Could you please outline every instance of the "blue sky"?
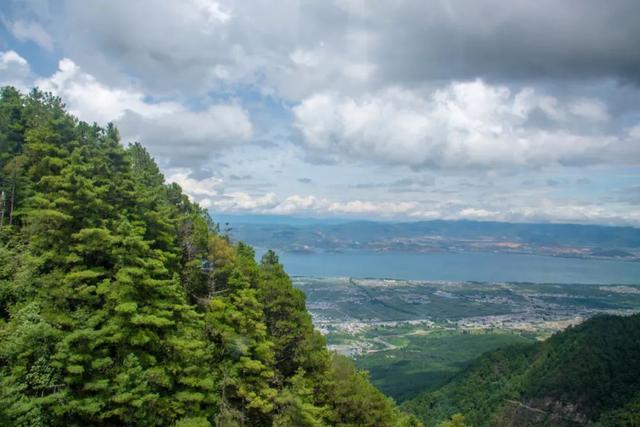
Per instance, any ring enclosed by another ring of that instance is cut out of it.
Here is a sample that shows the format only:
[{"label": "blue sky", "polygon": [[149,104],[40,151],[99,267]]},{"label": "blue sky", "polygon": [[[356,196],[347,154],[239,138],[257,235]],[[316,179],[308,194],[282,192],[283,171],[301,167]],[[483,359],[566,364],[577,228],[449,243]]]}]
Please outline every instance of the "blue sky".
[{"label": "blue sky", "polygon": [[25,91],[35,85],[61,96],[71,111],[83,120],[118,124],[124,143],[140,141],[154,154],[168,179],[179,183],[192,198],[216,213],[411,220],[443,218],[518,221],[540,221],[638,225],[640,221],[640,36],[640,4],[634,1],[501,1],[493,0],[370,2],[360,0],[252,2],[194,0],[178,2],[126,1],[8,1],[0,5],[0,84],[12,84]]}]

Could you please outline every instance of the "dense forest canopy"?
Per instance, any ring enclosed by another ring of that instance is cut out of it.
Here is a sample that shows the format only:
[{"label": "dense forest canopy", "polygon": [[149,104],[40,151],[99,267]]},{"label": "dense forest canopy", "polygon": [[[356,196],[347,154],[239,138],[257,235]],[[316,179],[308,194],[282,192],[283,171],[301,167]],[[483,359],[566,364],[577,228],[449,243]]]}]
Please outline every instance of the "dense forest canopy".
[{"label": "dense forest canopy", "polygon": [[275,253],[269,251],[258,264],[252,247],[230,241],[203,209],[190,201],[177,184],[167,184],[150,154],[138,143],[123,147],[116,127],[84,123],[67,113],[61,99],[36,90],[25,96],[10,86],[0,92],[0,424],[22,426],[124,425],[235,426],[320,426],[324,425],[399,426],[420,425],[416,419],[400,412],[391,401],[374,388],[348,359],[330,354],[321,335],[313,328],[302,291],[294,289]]},{"label": "dense forest canopy", "polygon": [[640,425],[640,314],[627,317],[605,315],[597,316],[579,325],[558,333],[543,342],[511,346],[485,354],[441,388],[426,392],[403,404],[405,408],[419,416],[427,426],[436,426],[438,422],[458,413],[464,414],[464,421],[474,426],[566,426],[591,425],[602,427],[631,427]]}]

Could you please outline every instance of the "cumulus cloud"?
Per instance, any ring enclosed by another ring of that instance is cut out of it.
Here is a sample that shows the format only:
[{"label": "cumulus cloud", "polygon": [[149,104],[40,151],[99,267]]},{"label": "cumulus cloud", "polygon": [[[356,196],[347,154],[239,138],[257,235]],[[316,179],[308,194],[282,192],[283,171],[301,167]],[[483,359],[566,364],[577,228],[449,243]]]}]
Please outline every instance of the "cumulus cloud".
[{"label": "cumulus cloud", "polygon": [[[305,146],[319,152],[335,153],[361,159],[372,159],[380,162],[438,169],[492,168],[511,167],[539,167],[557,164],[565,165],[607,162],[637,162],[640,157],[629,158],[627,150],[638,150],[634,134],[630,132],[622,137],[593,128],[608,121],[607,109],[597,99],[562,100],[540,93],[529,87],[514,92],[505,86],[494,86],[479,80],[467,82],[455,82],[426,96],[420,96],[415,91],[394,87],[359,97],[342,96],[334,92],[321,93],[309,97],[293,108],[295,120],[294,124],[301,132]],[[546,120],[545,126],[537,126],[533,120],[534,116],[543,116]]]},{"label": "cumulus cloud", "polygon": [[32,77],[31,69],[27,61],[15,51],[10,50],[8,51],[0,52],[0,86],[10,85],[22,90],[26,90],[30,84]]},{"label": "cumulus cloud", "polygon": [[176,168],[168,171],[166,175],[167,182],[174,182],[181,186],[184,192],[190,196],[193,200],[198,201],[205,200],[210,197],[214,197],[219,194],[219,191],[222,185],[222,179],[214,177],[212,177],[201,179],[196,179],[192,177],[189,170],[181,168]]},{"label": "cumulus cloud", "polygon": [[83,120],[102,124],[111,121],[116,121],[122,118],[128,110],[147,116],[160,115],[168,113],[175,109],[177,105],[168,103],[152,104],[145,102],[143,93],[134,89],[108,86],[98,81],[94,76],[83,71],[71,60],[66,57],[59,61],[58,70],[53,75],[35,80],[35,85],[46,91],[52,92],[63,98],[71,112]]},{"label": "cumulus cloud", "polygon": [[146,115],[131,110],[127,111],[118,124],[124,135],[131,139],[144,141],[160,156],[168,160],[169,164],[175,166],[198,166],[207,160],[211,151],[216,151],[239,144],[247,143],[251,139],[253,132],[252,125],[247,112],[237,105],[212,105],[203,111],[189,111],[183,108],[178,108],[165,114]]},{"label": "cumulus cloud", "polygon": [[321,200],[314,196],[310,195],[305,196],[297,195],[290,195],[270,209],[273,213],[282,214],[290,214],[303,212],[318,211],[321,205],[326,205],[326,200]]},{"label": "cumulus cloud", "polygon": [[[71,112],[86,121],[102,124],[111,121],[117,124],[125,141],[139,140],[149,146],[153,154],[159,156],[171,166],[199,166],[208,159],[210,152],[238,144],[248,143],[253,134],[253,128],[248,112],[235,103],[225,104],[212,104],[202,110],[189,110],[180,103],[171,101],[152,102],[138,89],[130,87],[123,88],[107,85],[99,81],[92,75],[85,72],[70,59],[65,58],[60,61],[58,71],[49,77],[39,79],[34,83],[45,91],[53,92],[63,99]],[[23,59],[9,53],[9,60],[28,67]]]}]

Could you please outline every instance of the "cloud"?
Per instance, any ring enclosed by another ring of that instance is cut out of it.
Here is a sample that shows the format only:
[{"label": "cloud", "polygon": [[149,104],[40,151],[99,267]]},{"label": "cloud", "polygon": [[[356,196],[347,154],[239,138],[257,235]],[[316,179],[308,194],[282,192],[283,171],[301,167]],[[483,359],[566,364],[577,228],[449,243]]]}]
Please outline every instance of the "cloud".
[{"label": "cloud", "polygon": [[[253,194],[242,192],[231,192],[218,194],[200,199],[201,204],[214,212],[250,212],[255,214],[325,216],[342,216],[358,218],[394,219],[405,218],[420,220],[439,219],[526,222],[554,222],[624,224],[640,225],[640,215],[636,212],[625,210],[612,210],[595,203],[584,203],[547,198],[538,198],[533,204],[531,198],[523,203],[517,202],[509,206],[473,206],[473,201],[466,202],[466,206],[462,202],[450,201],[437,202],[391,201],[356,199],[342,201],[310,195],[295,194],[279,198],[275,193]],[[489,204],[497,202],[493,200]]]},{"label": "cloud", "polygon": [[213,90],[225,90],[236,85],[256,85],[266,93],[275,93],[280,97],[296,99],[329,84],[345,88],[367,86],[375,76],[377,66],[369,61],[366,47],[372,44],[372,32],[351,26],[348,13],[328,2],[312,4],[291,0],[275,3],[264,0],[249,2],[226,2],[195,0],[159,4],[143,0],[133,3],[122,0],[107,1],[98,7],[79,0],[68,0],[64,7],[52,7],[57,16],[50,25],[63,49],[85,69],[102,80],[110,82],[134,75],[146,89],[155,94],[189,93],[203,94]]},{"label": "cloud", "polygon": [[630,204],[636,211],[635,207],[640,205],[640,185],[633,185],[620,190],[616,191],[615,201]]},{"label": "cloud", "polygon": [[569,106],[569,112],[574,115],[591,121],[592,122],[607,122],[610,118],[605,105],[601,102],[597,100],[581,99]]},{"label": "cloud", "polygon": [[167,182],[176,182],[183,190],[187,194],[195,201],[201,201],[207,198],[217,196],[219,193],[223,182],[220,178],[212,177],[201,179],[191,178],[189,170],[181,168],[175,168],[167,172],[166,179]]},{"label": "cloud", "polygon": [[390,182],[369,182],[350,185],[349,187],[361,190],[382,189],[386,189],[390,192],[397,193],[401,193],[422,192],[427,187],[433,186],[435,183],[435,178],[431,176],[423,176],[421,177],[409,177],[403,178]]},{"label": "cloud", "polygon": [[252,176],[247,174],[243,175],[239,175],[231,174],[229,177],[230,180],[235,181],[243,181],[252,180],[253,178]]},{"label": "cloud", "polygon": [[327,202],[311,195],[303,196],[297,194],[286,197],[284,200],[280,201],[274,206],[270,208],[270,213],[283,214],[290,214],[304,212],[316,211],[320,210],[320,207],[326,205]]},{"label": "cloud", "polygon": [[467,79],[480,77],[493,81],[507,81],[556,78],[565,79],[609,77],[640,83],[640,61],[634,41],[640,38],[640,22],[636,19],[640,5],[633,0],[621,1],[605,4],[597,0],[588,0],[575,4],[548,0],[534,1],[512,1],[507,4],[499,0],[467,0],[452,2],[443,0],[430,3],[427,13],[423,2],[416,0],[404,3],[402,7],[390,4],[377,11],[384,37],[376,53],[379,62],[385,61],[384,77],[389,80],[406,82],[427,79]]},{"label": "cloud", "polygon": [[545,222],[570,223],[595,223],[617,225],[633,225],[637,226],[640,222],[640,214],[635,211],[613,211],[598,204],[579,204],[563,203],[558,200],[541,200],[532,205],[507,209],[502,212],[498,212],[493,214],[491,219],[501,221],[532,222],[537,222],[541,221]]},{"label": "cloud", "polygon": [[[152,102],[138,89],[130,87],[121,88],[107,85],[99,81],[92,75],[85,72],[70,59],[65,58],[60,61],[58,71],[49,77],[39,79],[34,83],[43,90],[53,92],[63,99],[71,112],[86,121],[104,124],[111,121],[117,124],[125,141],[141,141],[150,148],[152,152],[172,167],[185,166],[197,167],[207,161],[211,152],[249,142],[253,135],[253,128],[248,112],[235,103],[225,104],[212,104],[201,110],[189,110],[180,103],[172,101]],[[12,55],[9,60],[21,62]]]},{"label": "cloud", "polygon": [[470,219],[482,219],[495,218],[498,214],[495,212],[489,211],[485,209],[471,208],[466,208],[461,210],[458,214],[459,218]]},{"label": "cloud", "polygon": [[275,193],[267,193],[263,195],[252,195],[245,192],[232,192],[222,195],[216,199],[205,199],[204,206],[216,211],[231,212],[245,211],[258,212],[263,212],[268,211],[274,208],[278,205],[277,199]]},{"label": "cloud", "polygon": [[[13,50],[0,53],[0,81],[28,89],[35,82],[61,96],[73,113],[88,121],[117,123],[124,141],[140,140],[158,160],[163,170],[186,188],[193,198],[216,210],[373,217],[388,214],[403,218],[471,218],[520,220],[633,221],[635,198],[625,198],[615,191],[634,186],[622,171],[635,173],[640,163],[640,63],[635,40],[640,39],[639,2],[626,0],[609,3],[587,0],[574,4],[554,1],[436,0],[428,4],[415,0],[372,5],[361,1],[332,2],[203,0],[168,2],[114,0],[96,5],[80,0],[9,2],[2,12],[7,30],[13,35],[4,44]],[[36,78],[31,70],[49,70],[53,59],[63,58],[56,72]],[[578,186],[578,173],[593,180]],[[42,50],[19,42],[36,42]]]},{"label": "cloud", "polygon": [[640,4],[633,0],[621,0],[607,3],[597,0],[587,0],[574,4],[551,0],[529,1],[471,0],[425,2],[413,0],[376,5],[375,11],[365,2],[301,2],[297,0],[241,2],[237,1],[189,0],[159,4],[150,0],[135,1],[113,0],[96,6],[81,0],[69,0],[62,4],[52,0],[29,3],[18,10],[27,10],[13,22],[20,23],[20,35],[48,44],[46,33],[52,34],[60,48],[90,73],[107,82],[133,76],[154,93],[204,93],[237,83],[261,86],[261,90],[276,92],[279,97],[301,99],[321,90],[329,89],[356,95],[395,85],[410,87],[424,83],[481,78],[492,83],[510,83],[612,79],[618,81],[640,83],[640,58],[635,41],[640,39]]},{"label": "cloud", "polygon": [[245,192],[239,192],[219,193],[213,190],[209,197],[196,197],[188,190],[194,186],[183,186],[187,194],[215,212],[235,212],[242,211],[256,213],[284,215],[295,214],[318,214],[325,215],[329,214],[350,215],[376,215],[390,217],[408,213],[416,209],[416,203],[410,202],[365,201],[361,200],[336,201],[325,198],[320,198],[313,195],[304,195],[294,194],[280,199],[274,192],[259,194],[252,194]]},{"label": "cloud", "polygon": [[49,34],[42,26],[42,25],[35,21],[27,21],[19,19],[13,22],[5,21],[5,25],[13,36],[20,41],[31,41],[50,52],[53,51],[54,45],[52,37]]},{"label": "cloud", "polygon": [[[333,92],[320,93],[309,97],[293,108],[295,127],[302,133],[304,146],[314,151],[391,164],[454,170],[525,167],[536,168],[557,164],[562,165],[594,164],[607,162],[637,164],[640,157],[635,129],[622,136],[606,133],[608,116],[605,107],[595,99],[563,100],[539,93],[532,88],[513,91],[505,86],[490,85],[480,80],[466,82],[454,82],[425,96],[404,88],[394,87],[359,97],[344,96]],[[545,117],[547,122],[543,127],[530,121],[534,115]],[[630,152],[637,153],[637,157],[629,157]]]},{"label": "cloud", "polygon": [[35,85],[45,91],[53,92],[64,100],[71,112],[83,120],[103,124],[110,121],[116,121],[120,119],[130,110],[146,116],[150,116],[167,114],[176,109],[177,105],[169,103],[152,104],[145,101],[143,92],[130,88],[119,88],[106,85],[98,81],[94,76],[82,71],[78,65],[68,58],[63,58],[59,62],[57,71],[53,75],[35,80]]},{"label": "cloud", "polygon": [[260,59],[248,55],[246,48],[237,38],[260,36],[252,32],[251,23],[231,7],[213,0],[189,0],[159,4],[155,2],[142,0],[132,3],[124,0],[104,2],[97,6],[81,1],[68,0],[63,4],[51,1],[47,13],[40,14],[62,50],[82,67],[101,81],[120,84],[132,77],[145,88],[145,92],[172,94],[188,92],[202,94],[229,81],[248,81],[256,75],[260,66]]},{"label": "cloud", "polygon": [[391,216],[406,213],[416,206],[414,203],[402,202],[398,203],[394,202],[378,202],[357,200],[341,201],[332,201],[325,198],[320,198],[310,195],[305,196],[297,195],[293,195],[287,197],[269,210],[268,213],[281,214],[310,213],[349,215],[369,215],[374,214],[382,216]]},{"label": "cloud", "polygon": [[13,86],[21,90],[27,90],[30,84],[32,77],[30,66],[26,60],[13,50],[0,52],[0,85],[4,86],[8,85]]},{"label": "cloud", "polygon": [[207,161],[212,151],[217,151],[249,142],[253,134],[253,128],[247,112],[237,105],[211,105],[204,111],[190,111],[181,107],[160,115],[146,115],[129,110],[117,124],[127,138],[144,141],[158,155],[169,161],[170,166],[198,166]]},{"label": "cloud", "polygon": [[312,68],[320,65],[321,55],[315,52],[311,51],[307,51],[299,49],[295,49],[289,56],[292,62],[297,66]]},{"label": "cloud", "polygon": [[364,215],[367,214],[376,214],[384,216],[395,216],[408,213],[416,209],[416,203],[410,202],[379,202],[355,200],[345,202],[332,202],[328,204],[326,210],[331,213]]}]

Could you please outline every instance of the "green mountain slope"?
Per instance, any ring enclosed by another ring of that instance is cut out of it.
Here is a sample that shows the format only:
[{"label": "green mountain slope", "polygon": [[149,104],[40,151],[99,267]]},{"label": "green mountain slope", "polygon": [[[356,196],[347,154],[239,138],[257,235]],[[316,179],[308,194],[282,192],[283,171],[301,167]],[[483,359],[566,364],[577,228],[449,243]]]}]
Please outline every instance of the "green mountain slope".
[{"label": "green mountain slope", "polygon": [[570,328],[540,343],[507,347],[481,356],[475,363],[443,387],[420,395],[404,404],[404,408],[414,413],[430,427],[458,413],[464,414],[467,423],[476,426],[567,426],[596,424],[603,426],[640,426],[640,315],[625,317],[604,315],[595,317],[578,326]]},{"label": "green mountain slope", "polygon": [[188,426],[321,426],[326,425],[403,426],[418,425],[417,420],[403,414],[345,359],[330,355],[322,336],[313,329],[303,293],[295,289],[273,251],[256,264],[254,250],[243,243],[233,244],[200,207],[190,202],[176,184],[166,184],[153,159],[140,144],[122,148],[116,127],[85,124],[67,113],[59,99],[35,90],[26,97],[12,88],[3,88],[0,97],[0,425],[31,426],[171,425]]}]

